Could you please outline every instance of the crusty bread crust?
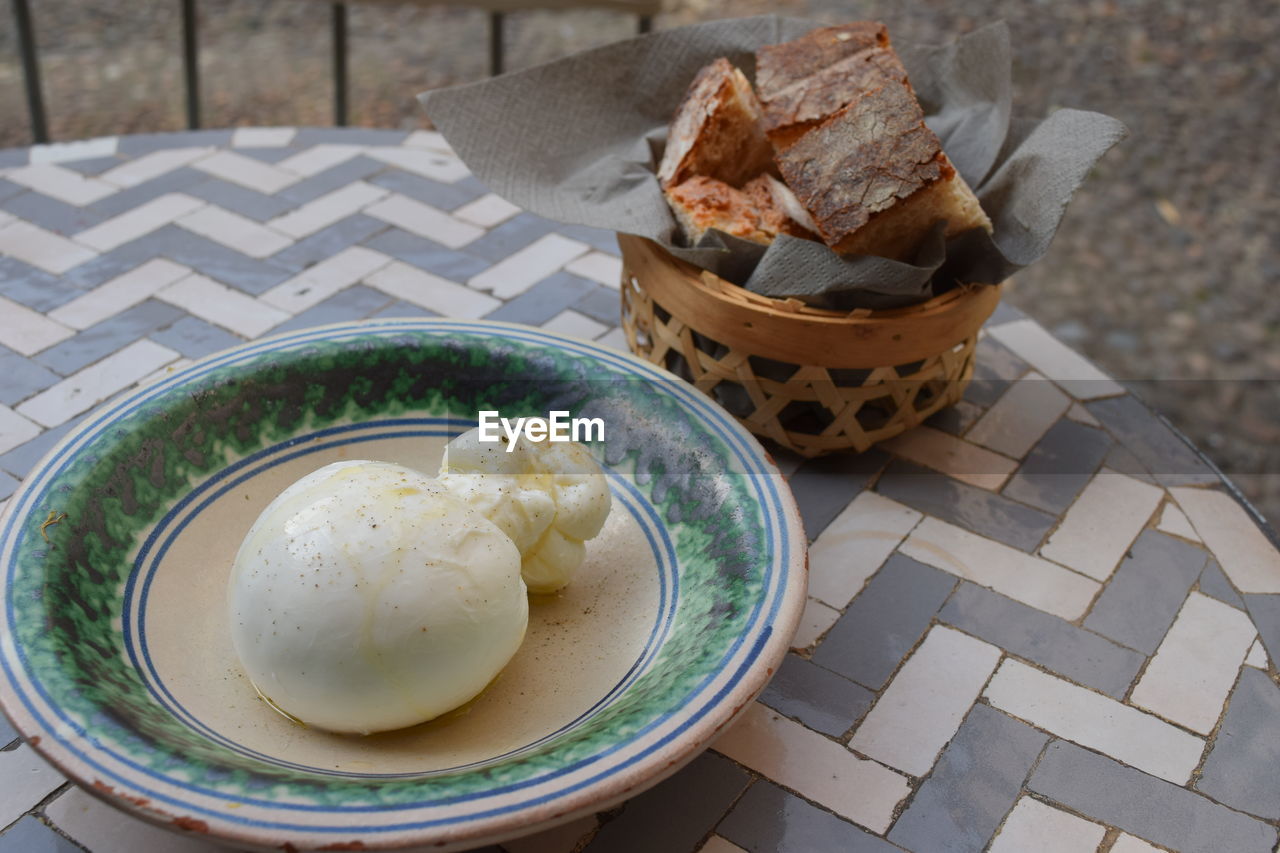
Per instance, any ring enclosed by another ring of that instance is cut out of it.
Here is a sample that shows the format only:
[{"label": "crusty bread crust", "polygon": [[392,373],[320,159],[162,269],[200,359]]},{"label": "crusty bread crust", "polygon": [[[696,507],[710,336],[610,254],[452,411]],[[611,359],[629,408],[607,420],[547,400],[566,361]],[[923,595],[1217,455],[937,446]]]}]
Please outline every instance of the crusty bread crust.
[{"label": "crusty bread crust", "polygon": [[890,44],[887,28],[879,22],[862,21],[838,26],[816,29],[797,39],[781,44],[762,47],[757,52],[756,84],[761,100],[770,101],[788,87],[826,69],[845,58],[872,48],[888,49]]},{"label": "crusty bread crust", "polygon": [[694,176],[688,180],[666,189],[666,197],[690,245],[696,245],[707,231],[713,228],[728,234],[763,244],[770,243],[773,237],[760,228],[760,213],[754,200],[748,194],[721,181],[704,176]]},{"label": "crusty bread crust", "polygon": [[664,188],[680,184],[696,175],[712,177],[738,188],[755,175],[772,168],[772,147],[764,135],[761,125],[762,114],[754,92],[744,75],[724,58],[719,58],[699,71],[686,93],[670,125],[666,149],[658,170],[658,178]]}]

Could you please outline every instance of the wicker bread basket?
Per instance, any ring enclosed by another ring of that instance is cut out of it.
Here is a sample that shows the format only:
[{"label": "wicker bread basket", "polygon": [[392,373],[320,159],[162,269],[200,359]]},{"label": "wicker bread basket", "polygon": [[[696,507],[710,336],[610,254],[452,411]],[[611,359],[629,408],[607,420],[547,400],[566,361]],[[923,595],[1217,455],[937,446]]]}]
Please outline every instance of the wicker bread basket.
[{"label": "wicker bread basket", "polygon": [[958,401],[972,375],[978,332],[1000,300],[1000,286],[959,287],[919,305],[894,310],[841,312],[811,308],[794,299],[781,300],[755,294],[673,257],[654,241],[622,233],[618,237],[623,259],[622,322],[630,349],[638,355],[683,377],[720,402],[754,433],[808,457],[844,450],[861,451],[915,426],[939,410]]}]

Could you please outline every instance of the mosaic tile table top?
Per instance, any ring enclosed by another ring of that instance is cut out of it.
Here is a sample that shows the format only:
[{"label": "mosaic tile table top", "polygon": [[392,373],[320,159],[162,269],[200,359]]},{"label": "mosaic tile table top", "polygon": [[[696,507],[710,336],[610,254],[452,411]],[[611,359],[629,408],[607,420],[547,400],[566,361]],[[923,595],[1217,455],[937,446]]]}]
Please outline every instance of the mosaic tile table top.
[{"label": "mosaic tile table top", "polygon": [[[507,853],[933,851],[1153,851],[1272,853],[1280,824],[1280,551],[1210,466],[1156,415],[1031,320],[1002,307],[981,341],[978,374],[965,402],[920,428],[862,456],[810,461],[781,457],[812,540],[810,599],[792,653],[760,700],[715,746],[679,774],[616,810],[504,845]],[[612,234],[540,220],[488,193],[434,133],[259,128],[96,140],[0,152],[0,496],[5,500],[40,456],[95,405],[166,368],[263,334],[358,317],[440,314],[534,324],[626,348],[617,325],[619,261]],[[200,851],[210,846],[135,822],[65,783],[5,723],[0,728],[0,851]]]}]

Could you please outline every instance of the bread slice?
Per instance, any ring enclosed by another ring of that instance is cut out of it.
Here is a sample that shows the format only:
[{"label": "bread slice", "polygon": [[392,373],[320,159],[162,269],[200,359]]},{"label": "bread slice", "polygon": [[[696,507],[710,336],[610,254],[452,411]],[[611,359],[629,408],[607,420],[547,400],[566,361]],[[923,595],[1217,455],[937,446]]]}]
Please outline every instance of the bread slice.
[{"label": "bread slice", "polygon": [[768,174],[762,174],[738,189],[713,178],[695,176],[666,190],[666,197],[690,245],[696,245],[707,231],[713,229],[761,244],[769,244],[781,233],[816,240],[813,224],[799,203],[784,185]]},{"label": "bread slice", "polygon": [[778,164],[786,182],[814,220],[821,239],[842,254],[870,254],[907,261],[935,221],[946,220],[947,237],[977,227],[992,229],[975,196],[948,160],[935,134],[926,127],[922,110],[906,83],[886,79],[876,88],[865,92],[779,153]]},{"label": "bread slice", "polygon": [[889,49],[890,43],[887,29],[882,23],[862,21],[814,30],[801,37],[782,44],[764,46],[757,51],[756,85],[760,98],[765,101],[771,100],[788,87],[824,70],[846,58],[870,49]]},{"label": "bread slice", "polygon": [[665,152],[658,170],[658,178],[664,188],[680,184],[697,175],[713,178],[739,188],[752,177],[772,168],[772,149],[760,125],[762,116],[759,104],[747,78],[725,58],[719,58],[699,71],[686,93],[670,125]]}]

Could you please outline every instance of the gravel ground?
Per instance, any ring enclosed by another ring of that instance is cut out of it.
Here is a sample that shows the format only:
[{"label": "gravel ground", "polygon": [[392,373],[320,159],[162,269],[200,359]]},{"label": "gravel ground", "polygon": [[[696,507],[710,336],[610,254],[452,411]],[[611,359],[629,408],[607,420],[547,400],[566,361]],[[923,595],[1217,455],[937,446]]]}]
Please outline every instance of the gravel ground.
[{"label": "gravel ground", "polygon": [[[1210,4],[1179,0],[1089,0],[1073,3],[960,0],[785,0],[779,3],[684,0],[657,21],[660,28],[716,17],[777,11],[833,21],[878,17],[901,41],[940,41],[1003,17],[1015,35],[1015,114],[1037,116],[1060,106],[1102,110],[1126,122],[1133,135],[1106,158],[1077,197],[1047,259],[1019,276],[1007,297],[1121,379],[1139,385],[1142,394],[1213,457],[1273,521],[1280,517],[1280,302],[1269,291],[1280,282],[1280,157],[1275,153],[1280,124],[1280,6],[1266,0],[1231,0]],[[177,3],[154,0],[41,0],[36,14],[52,133],[58,139],[181,128],[182,98]],[[312,0],[202,0],[205,122],[208,126],[329,123],[331,111],[326,5]],[[412,95],[423,88],[475,79],[485,74],[487,33],[484,13],[455,7],[368,4],[351,8],[353,123],[414,128],[424,123]],[[508,29],[508,65],[516,68],[629,36],[636,23],[625,15],[585,12],[515,14]],[[28,143],[13,27],[0,28],[0,116],[0,147]]]}]

